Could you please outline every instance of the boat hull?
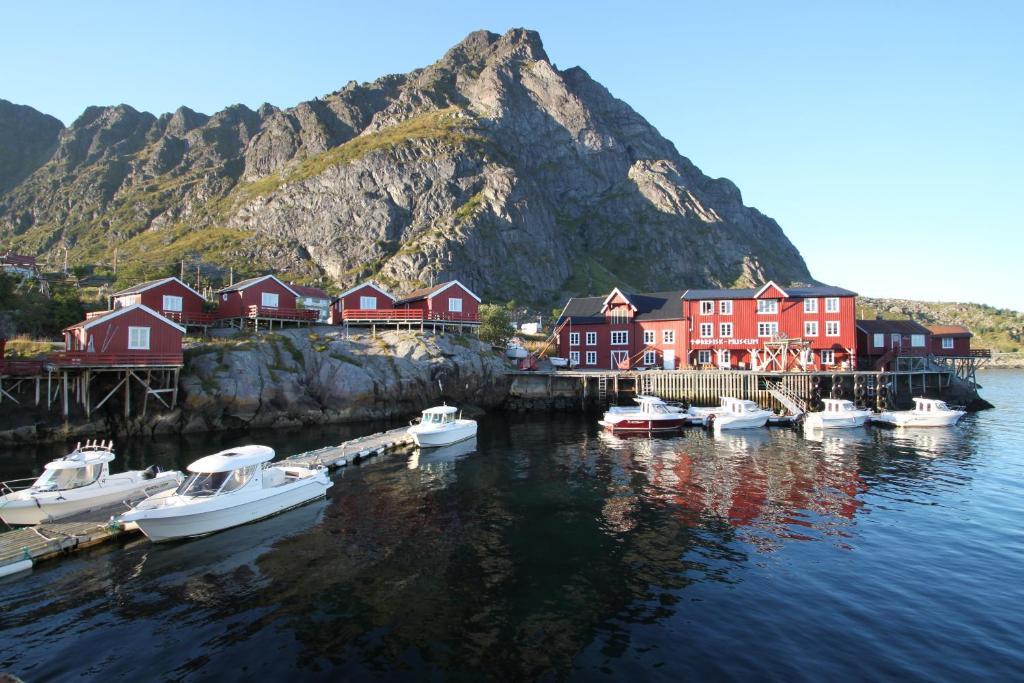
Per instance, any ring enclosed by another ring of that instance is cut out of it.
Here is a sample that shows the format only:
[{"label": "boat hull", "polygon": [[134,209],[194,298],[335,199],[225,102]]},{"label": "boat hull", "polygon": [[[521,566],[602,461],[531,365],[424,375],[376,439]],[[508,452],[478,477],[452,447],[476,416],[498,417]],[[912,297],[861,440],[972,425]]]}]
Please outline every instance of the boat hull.
[{"label": "boat hull", "polygon": [[674,431],[680,429],[689,422],[688,418],[681,413],[676,417],[656,420],[639,417],[626,417],[620,412],[619,414],[606,415],[604,420],[600,421],[601,426],[614,432],[641,432],[645,433]]},{"label": "boat hull", "polygon": [[441,429],[429,429],[422,425],[417,425],[408,430],[417,446],[421,448],[442,447],[470,439],[477,435],[477,423],[472,420],[459,420]]},{"label": "boat hull", "polygon": [[713,421],[713,427],[715,431],[760,428],[765,427],[770,416],[769,412],[765,411],[764,415],[748,416],[718,415]]},{"label": "boat hull", "polygon": [[231,506],[205,507],[190,512],[186,506],[133,511],[123,516],[123,520],[136,522],[141,530],[152,542],[163,542],[202,536],[263,519],[324,497],[331,483],[326,473],[320,473],[296,482],[280,486],[279,490],[270,495]]},{"label": "boat hull", "polygon": [[896,411],[894,412],[885,412],[874,418],[871,422],[896,427],[946,427],[955,425],[965,413],[961,411],[951,411],[941,414],[913,414],[913,411]]},{"label": "boat hull", "polygon": [[855,428],[865,425],[869,417],[868,413],[850,416],[822,416],[817,413],[811,413],[806,416],[803,428],[816,430],[831,429]]},{"label": "boat hull", "polygon": [[71,490],[36,492],[24,491],[0,497],[0,519],[11,525],[33,525],[61,519],[81,513],[117,504],[127,499],[149,496],[177,485],[181,480],[176,472],[160,473],[153,478],[119,485],[114,481],[108,480],[107,485],[89,486]]}]

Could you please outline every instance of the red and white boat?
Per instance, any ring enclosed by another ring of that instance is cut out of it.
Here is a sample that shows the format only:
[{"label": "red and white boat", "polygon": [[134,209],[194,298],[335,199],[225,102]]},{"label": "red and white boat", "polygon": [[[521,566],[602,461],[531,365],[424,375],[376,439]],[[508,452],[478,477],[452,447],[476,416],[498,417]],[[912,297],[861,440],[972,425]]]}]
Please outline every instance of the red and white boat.
[{"label": "red and white boat", "polygon": [[688,415],[677,407],[668,405],[661,398],[640,395],[635,398],[638,405],[634,407],[613,407],[604,413],[603,419],[599,421],[600,425],[615,432],[662,432],[678,430],[690,421]]}]

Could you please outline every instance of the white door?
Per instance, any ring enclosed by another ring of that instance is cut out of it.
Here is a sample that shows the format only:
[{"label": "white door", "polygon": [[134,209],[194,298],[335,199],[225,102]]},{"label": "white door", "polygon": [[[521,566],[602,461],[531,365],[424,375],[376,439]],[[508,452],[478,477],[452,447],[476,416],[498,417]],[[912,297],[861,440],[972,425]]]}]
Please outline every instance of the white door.
[{"label": "white door", "polygon": [[663,355],[663,369],[668,370],[675,370],[675,355],[674,350],[664,350]]},{"label": "white door", "polygon": [[611,351],[611,369],[627,369],[627,367],[620,368],[620,364],[624,366],[626,365],[628,358],[628,351]]},{"label": "white door", "polygon": [[721,369],[730,369],[731,363],[731,355],[729,350],[725,349],[723,350],[718,350],[717,354],[718,366]]}]

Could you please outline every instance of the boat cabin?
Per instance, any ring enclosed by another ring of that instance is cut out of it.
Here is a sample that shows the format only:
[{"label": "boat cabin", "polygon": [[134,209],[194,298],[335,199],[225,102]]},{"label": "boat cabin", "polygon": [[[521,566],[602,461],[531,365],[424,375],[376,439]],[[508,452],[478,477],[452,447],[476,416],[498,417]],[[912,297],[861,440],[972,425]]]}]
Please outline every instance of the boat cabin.
[{"label": "boat cabin", "polygon": [[839,413],[856,411],[858,410],[853,402],[845,399],[822,399],[823,407],[822,412],[835,414]]},{"label": "boat cabin", "polygon": [[32,486],[37,490],[46,491],[61,491],[84,487],[106,478],[109,474],[109,463],[116,458],[111,449],[112,444],[88,442],[85,446],[79,445],[74,452],[62,458],[47,463],[43,473]]},{"label": "boat cabin", "polygon": [[931,399],[919,397],[913,398],[914,404],[913,411],[923,413],[928,413],[950,411],[952,410],[943,400]]},{"label": "boat cabin", "polygon": [[442,406],[427,409],[422,412],[421,420],[421,424],[433,424],[438,425],[451,423],[455,423],[458,410],[455,406]]},{"label": "boat cabin", "polygon": [[751,400],[747,400],[730,397],[721,397],[721,407],[727,412],[735,414],[744,414],[757,413],[762,410],[756,402]]},{"label": "boat cabin", "polygon": [[227,450],[204,457],[190,464],[187,469],[192,474],[183,481],[176,491],[176,495],[194,497],[219,495],[239,490],[253,482],[258,486],[266,487],[276,485],[263,481],[263,464],[272,460],[276,452],[267,446],[251,445]]},{"label": "boat cabin", "polygon": [[672,412],[667,405],[661,398],[641,395],[636,397],[635,400],[640,406],[640,412],[651,414],[667,414]]}]

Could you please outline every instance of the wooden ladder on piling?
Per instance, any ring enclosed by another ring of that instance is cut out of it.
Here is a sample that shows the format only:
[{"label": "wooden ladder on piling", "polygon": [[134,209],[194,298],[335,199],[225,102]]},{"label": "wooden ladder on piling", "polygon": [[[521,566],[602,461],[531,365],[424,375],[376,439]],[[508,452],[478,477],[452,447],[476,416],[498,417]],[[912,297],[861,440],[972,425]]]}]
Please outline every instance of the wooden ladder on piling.
[{"label": "wooden ladder on piling", "polygon": [[607,402],[607,393],[608,379],[606,375],[600,375],[598,379],[598,398],[600,402]]}]

